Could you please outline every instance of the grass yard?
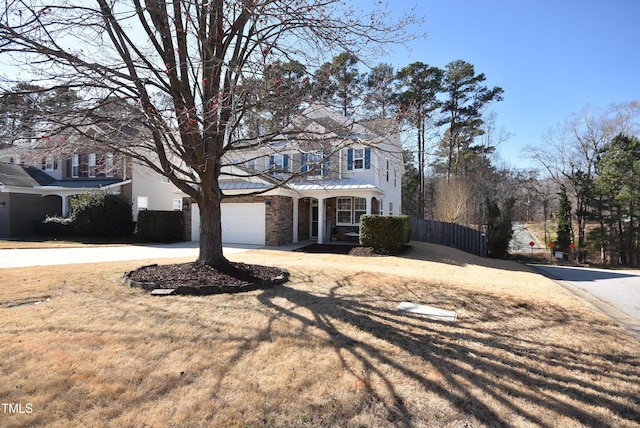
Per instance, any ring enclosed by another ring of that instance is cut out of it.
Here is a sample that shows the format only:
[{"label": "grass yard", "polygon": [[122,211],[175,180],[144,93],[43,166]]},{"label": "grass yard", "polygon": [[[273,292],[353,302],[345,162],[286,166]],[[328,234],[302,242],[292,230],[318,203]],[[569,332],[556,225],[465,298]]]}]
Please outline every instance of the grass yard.
[{"label": "grass yard", "polygon": [[[537,275],[518,263],[483,259],[443,247],[412,241],[412,249],[401,257],[365,257],[258,250],[230,255],[233,261],[279,266],[291,271],[290,282],[272,289],[233,295],[154,297],[121,284],[122,272],[141,266],[147,261],[9,269],[1,269],[0,308],[0,403],[20,404],[21,414],[0,409],[0,426],[229,427],[261,426],[290,427],[535,427],[640,427],[640,343],[607,318],[586,305],[552,281]],[[458,322],[449,323],[400,312],[394,308],[403,300],[458,311]]]}]

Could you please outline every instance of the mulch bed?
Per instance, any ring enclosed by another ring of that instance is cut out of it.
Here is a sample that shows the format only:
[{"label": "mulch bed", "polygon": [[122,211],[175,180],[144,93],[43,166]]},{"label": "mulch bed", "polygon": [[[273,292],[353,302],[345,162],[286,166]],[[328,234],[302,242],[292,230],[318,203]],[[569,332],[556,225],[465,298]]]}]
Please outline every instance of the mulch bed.
[{"label": "mulch bed", "polygon": [[288,281],[289,272],[280,268],[249,264],[231,262],[225,267],[214,267],[194,262],[189,263],[162,265],[154,265],[144,266],[133,271],[125,273],[123,281],[132,286],[140,287],[147,290],[169,289],[174,290],[171,294],[198,295],[245,292],[270,287]]},{"label": "mulch bed", "polygon": [[358,245],[340,244],[311,244],[304,247],[294,250],[298,252],[320,254],[335,254],[357,256],[378,256],[380,255],[373,252],[372,248]]},{"label": "mulch bed", "polygon": [[[231,262],[225,267],[214,267],[193,262],[178,264],[144,266],[124,274],[123,283],[150,291],[154,294],[163,295],[175,294],[188,295],[203,295],[244,292],[267,288],[286,282],[290,276],[288,271],[275,267]],[[338,254],[363,257],[370,257],[385,256],[374,252],[372,248],[359,245],[337,244],[312,244],[294,251],[312,253]],[[400,253],[406,252],[407,245]]]},{"label": "mulch bed", "polygon": [[[321,254],[336,254],[363,257],[372,257],[387,256],[384,254],[375,253],[371,247],[365,247],[360,245],[338,244],[311,244],[294,251],[299,252]],[[408,250],[409,246],[404,246],[402,250],[397,254],[401,254]]]}]

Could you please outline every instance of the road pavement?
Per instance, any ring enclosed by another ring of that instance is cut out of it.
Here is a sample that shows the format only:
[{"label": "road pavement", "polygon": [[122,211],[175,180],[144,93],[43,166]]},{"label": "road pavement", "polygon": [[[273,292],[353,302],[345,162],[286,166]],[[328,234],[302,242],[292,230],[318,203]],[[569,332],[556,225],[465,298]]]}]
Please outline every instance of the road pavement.
[{"label": "road pavement", "polygon": [[[64,248],[13,249],[0,249],[0,268],[39,266],[94,263],[131,260],[191,257],[195,259],[198,255],[198,242],[183,242],[172,244],[144,245],[110,245]],[[253,245],[225,245],[223,249],[225,255],[259,248],[261,247]]]},{"label": "road pavement", "polygon": [[640,339],[640,271],[627,271],[598,269],[562,266],[554,266],[532,265],[534,269],[557,281],[567,289],[590,303],[598,309],[604,312]]},{"label": "road pavement", "polygon": [[[526,253],[533,251],[545,250],[544,244],[540,243],[534,235],[521,223],[513,223],[513,233],[512,238],[509,244],[509,254]],[[533,247],[529,244],[532,242],[535,243]]]}]

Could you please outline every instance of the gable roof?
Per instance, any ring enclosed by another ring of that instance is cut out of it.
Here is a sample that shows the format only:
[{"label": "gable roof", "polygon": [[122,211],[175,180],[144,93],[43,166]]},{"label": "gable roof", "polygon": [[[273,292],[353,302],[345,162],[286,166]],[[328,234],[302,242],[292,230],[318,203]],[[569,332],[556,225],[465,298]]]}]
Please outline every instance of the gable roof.
[{"label": "gable roof", "polygon": [[32,188],[38,186],[45,186],[50,184],[56,180],[44,172],[37,168],[33,167],[26,167],[19,165],[4,163],[0,163],[0,184],[7,186]]}]

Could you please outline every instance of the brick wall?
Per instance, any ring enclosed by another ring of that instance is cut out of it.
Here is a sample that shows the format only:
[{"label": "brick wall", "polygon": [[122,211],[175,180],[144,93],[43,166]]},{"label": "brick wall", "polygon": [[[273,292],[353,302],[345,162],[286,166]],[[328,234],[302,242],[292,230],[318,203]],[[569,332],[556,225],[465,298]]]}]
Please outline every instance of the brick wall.
[{"label": "brick wall", "polygon": [[269,246],[278,246],[287,244],[293,242],[293,227],[292,223],[293,213],[293,206],[292,199],[288,197],[278,196],[266,198],[266,233],[265,244]]},{"label": "brick wall", "polygon": [[[293,211],[293,206],[292,199],[288,197],[278,196],[245,196],[241,197],[235,197],[226,203],[263,203],[266,205],[265,214],[265,227],[266,233],[265,240],[265,244],[269,246],[278,246],[287,244],[292,242],[293,238],[293,229],[292,225]],[[185,240],[191,240],[191,208],[192,198],[183,198],[183,209],[185,225]]]}]

